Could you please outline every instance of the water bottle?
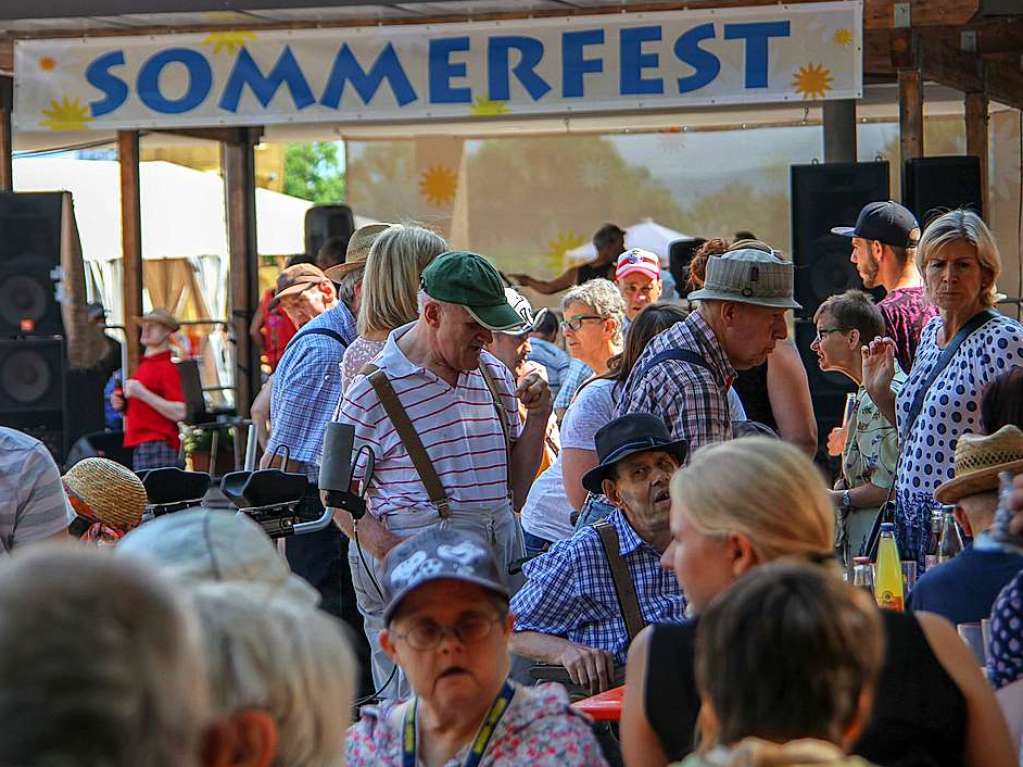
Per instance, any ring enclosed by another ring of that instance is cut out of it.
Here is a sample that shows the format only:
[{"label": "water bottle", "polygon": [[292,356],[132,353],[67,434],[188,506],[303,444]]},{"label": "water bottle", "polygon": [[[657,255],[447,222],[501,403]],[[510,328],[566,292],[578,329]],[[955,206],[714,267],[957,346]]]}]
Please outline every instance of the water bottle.
[{"label": "water bottle", "polygon": [[902,568],[898,548],[895,540],[894,523],[882,523],[880,532],[875,579],[875,598],[879,607],[901,612],[904,608],[904,598]]}]

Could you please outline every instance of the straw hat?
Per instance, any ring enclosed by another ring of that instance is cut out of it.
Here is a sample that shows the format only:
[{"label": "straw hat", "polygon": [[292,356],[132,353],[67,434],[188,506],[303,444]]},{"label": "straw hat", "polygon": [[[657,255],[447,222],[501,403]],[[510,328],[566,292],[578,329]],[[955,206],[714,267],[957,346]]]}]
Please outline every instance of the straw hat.
[{"label": "straw hat", "polygon": [[176,317],[168,310],[161,308],[156,308],[146,314],[136,318],[140,322],[152,322],[160,324],[175,332],[180,329],[180,324]]},{"label": "straw hat", "polygon": [[944,504],[952,504],[967,496],[997,490],[999,485],[998,474],[1004,470],[1014,474],[1023,471],[1023,431],[1013,425],[1006,425],[991,435],[962,434],[956,446],[954,461],[955,478],[940,485],[935,491],[935,499]]},{"label": "straw hat", "polygon": [[336,283],[341,281],[345,275],[354,270],[365,266],[371,248],[377,237],[389,228],[392,224],[382,223],[363,225],[353,233],[349,241],[344,262],[324,270],[327,278]]},{"label": "straw hat", "polygon": [[121,531],[128,531],[139,525],[147,502],[147,495],[141,480],[129,469],[109,459],[90,456],[75,464],[63,477],[64,486],[72,505],[79,515]]}]

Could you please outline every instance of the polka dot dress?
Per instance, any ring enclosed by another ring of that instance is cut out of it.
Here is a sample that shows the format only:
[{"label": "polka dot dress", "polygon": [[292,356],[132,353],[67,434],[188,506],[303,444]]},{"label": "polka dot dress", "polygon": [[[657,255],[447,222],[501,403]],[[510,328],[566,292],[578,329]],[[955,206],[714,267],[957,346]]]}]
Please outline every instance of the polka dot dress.
[{"label": "polka dot dress", "polygon": [[1023,677],[1023,571],[1003,588],[995,602],[991,617],[991,630],[990,645],[987,651],[987,674],[990,681],[997,690]]},{"label": "polka dot dress", "polygon": [[932,495],[936,487],[954,476],[954,450],[959,437],[964,433],[980,433],[980,399],[986,385],[1010,367],[1023,365],[1023,326],[1000,313],[971,335],[959,348],[951,361],[927,391],[920,414],[907,438],[905,424],[911,404],[929,376],[941,353],[936,341],[944,323],[939,316],[930,321],[924,329],[910,375],[897,400],[897,414],[903,460],[899,467],[896,488],[897,516],[896,533],[903,559],[916,558],[923,567],[931,511],[939,506]]}]

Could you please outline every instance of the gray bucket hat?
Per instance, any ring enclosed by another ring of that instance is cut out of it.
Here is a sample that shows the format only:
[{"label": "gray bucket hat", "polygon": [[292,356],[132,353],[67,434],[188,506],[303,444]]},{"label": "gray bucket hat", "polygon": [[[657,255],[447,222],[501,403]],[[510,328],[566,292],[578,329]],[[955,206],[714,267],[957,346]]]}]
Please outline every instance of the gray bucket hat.
[{"label": "gray bucket hat", "polygon": [[725,253],[708,260],[704,287],[688,295],[689,300],[713,300],[739,302],[774,308],[801,309],[801,305],[794,300],[794,268],[793,264],[763,250],[745,248]]},{"label": "gray bucket hat", "polygon": [[445,579],[459,580],[480,586],[494,592],[507,599],[509,595],[490,547],[477,537],[446,528],[435,528],[406,539],[389,552],[384,561],[383,589],[387,604],[384,613],[385,623],[389,623],[400,604],[412,591],[429,582]]}]

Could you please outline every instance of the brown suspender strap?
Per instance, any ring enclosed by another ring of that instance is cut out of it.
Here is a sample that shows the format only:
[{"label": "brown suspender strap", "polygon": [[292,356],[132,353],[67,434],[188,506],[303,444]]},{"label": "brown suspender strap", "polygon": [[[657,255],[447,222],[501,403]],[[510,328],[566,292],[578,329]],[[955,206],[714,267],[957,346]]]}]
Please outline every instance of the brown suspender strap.
[{"label": "brown suspender strap", "polygon": [[511,441],[507,416],[504,409],[497,384],[490,372],[486,364],[481,360],[479,370],[491,394],[494,406],[502,431],[505,443],[507,464],[507,472],[509,480],[509,491],[510,493],[511,480],[510,476],[511,470]]},{"label": "brown suspender strap", "polygon": [[367,363],[360,372],[365,375],[376,393],[385,412],[393,424],[432,502],[437,506],[440,517],[445,520],[449,515],[449,501],[435,468],[420,438],[385,373],[376,366]]},{"label": "brown suspender strap", "polygon": [[620,553],[620,543],[617,532],[613,526],[604,519],[591,526],[598,532],[614,582],[617,597],[627,630],[630,644],[645,625],[633,581],[626,564]]}]

